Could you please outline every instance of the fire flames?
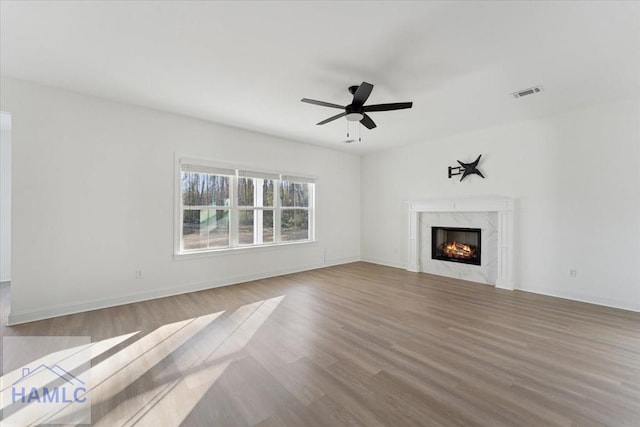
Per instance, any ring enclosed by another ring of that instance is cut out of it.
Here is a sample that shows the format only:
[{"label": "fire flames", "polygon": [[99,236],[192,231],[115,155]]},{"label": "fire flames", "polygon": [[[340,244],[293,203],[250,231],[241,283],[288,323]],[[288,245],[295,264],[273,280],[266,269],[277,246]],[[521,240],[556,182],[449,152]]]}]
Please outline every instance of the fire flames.
[{"label": "fire flames", "polygon": [[475,251],[471,246],[454,241],[445,243],[443,247],[443,251],[445,255],[454,258],[461,258],[468,259],[472,257]]}]

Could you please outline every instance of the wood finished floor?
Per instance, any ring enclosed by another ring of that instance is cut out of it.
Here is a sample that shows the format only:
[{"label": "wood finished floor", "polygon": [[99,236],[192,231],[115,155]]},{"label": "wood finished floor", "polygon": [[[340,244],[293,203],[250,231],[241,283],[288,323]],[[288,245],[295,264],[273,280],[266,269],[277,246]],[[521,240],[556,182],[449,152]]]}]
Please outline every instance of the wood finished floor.
[{"label": "wood finished floor", "polygon": [[2,287],[2,336],[57,335],[89,335],[99,350],[92,361],[92,420],[95,425],[186,426],[431,426],[444,425],[521,426],[637,426],[640,419],[640,314],[522,292],[499,290],[486,286],[360,262],[251,282],[243,284],[25,324],[6,328],[8,286]]}]

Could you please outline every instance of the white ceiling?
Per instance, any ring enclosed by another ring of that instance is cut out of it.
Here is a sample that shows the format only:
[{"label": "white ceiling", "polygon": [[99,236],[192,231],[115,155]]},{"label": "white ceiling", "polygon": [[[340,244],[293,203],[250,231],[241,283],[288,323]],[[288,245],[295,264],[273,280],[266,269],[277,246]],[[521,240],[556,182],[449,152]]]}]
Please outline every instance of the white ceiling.
[{"label": "white ceiling", "polygon": [[[640,2],[326,2],[86,1],[0,2],[0,74],[226,124],[360,154],[490,126],[551,114],[587,105],[640,95]],[[347,87],[365,81],[376,85],[367,104],[407,101],[415,102],[412,110],[371,113],[379,128],[361,131],[363,143],[345,144],[346,121],[342,119],[320,127],[314,124],[340,111],[299,102],[304,97],[345,105],[351,102]],[[518,100],[508,93],[535,85],[544,85],[544,93]]]}]

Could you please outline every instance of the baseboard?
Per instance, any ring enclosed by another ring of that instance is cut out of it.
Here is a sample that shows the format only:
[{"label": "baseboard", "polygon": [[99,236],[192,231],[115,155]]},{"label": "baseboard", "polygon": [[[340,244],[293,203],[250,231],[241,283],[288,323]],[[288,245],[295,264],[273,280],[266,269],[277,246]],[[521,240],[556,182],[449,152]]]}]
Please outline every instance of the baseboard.
[{"label": "baseboard", "polygon": [[[636,312],[640,312],[640,302],[630,305],[628,301],[622,301],[605,298],[601,298],[570,293],[566,293],[549,290],[535,290],[516,288],[515,290],[525,292],[529,292],[554,297],[570,300],[619,309]],[[406,266],[392,263],[369,257],[363,257],[360,261],[402,269],[406,269]],[[495,286],[502,289],[514,290],[513,286],[509,288],[505,287]]]},{"label": "baseboard", "polygon": [[397,263],[392,263],[378,259],[369,257],[362,257],[360,260],[364,262],[367,262],[380,265],[406,270],[407,269],[406,265],[396,264]]},{"label": "baseboard", "polygon": [[[321,263],[298,266],[290,268],[237,276],[231,278],[188,284],[176,287],[158,289],[151,291],[98,300],[90,300],[67,305],[51,306],[25,312],[10,313],[8,319],[9,326],[56,317],[110,307],[161,298],[237,284],[251,281],[338,265],[361,261],[405,270],[406,266],[392,263],[369,257],[346,257],[348,258],[332,259]],[[550,290],[540,290],[518,289],[516,290],[576,301],[636,312],[640,312],[640,304],[632,305],[615,300],[587,297],[580,295],[558,292]]]},{"label": "baseboard", "polygon": [[640,303],[632,304],[628,304],[628,302],[624,302],[607,298],[602,298],[564,292],[559,292],[551,290],[540,290],[522,289],[518,288],[517,291],[528,292],[553,297],[574,301],[592,304],[612,308],[625,310],[627,311],[640,312]]},{"label": "baseboard", "polygon": [[315,267],[317,268],[321,268],[351,263],[363,261],[360,257],[347,257],[345,258],[333,259],[329,259],[325,260],[321,267]]},{"label": "baseboard", "polygon": [[222,279],[183,285],[177,287],[163,288],[150,291],[97,300],[89,300],[67,305],[51,306],[25,312],[9,313],[7,325],[9,326],[89,311],[161,298],[210,289],[278,276],[360,261],[360,257],[350,257],[346,258],[328,260],[322,263],[299,266],[291,268],[270,271],[243,275]]}]

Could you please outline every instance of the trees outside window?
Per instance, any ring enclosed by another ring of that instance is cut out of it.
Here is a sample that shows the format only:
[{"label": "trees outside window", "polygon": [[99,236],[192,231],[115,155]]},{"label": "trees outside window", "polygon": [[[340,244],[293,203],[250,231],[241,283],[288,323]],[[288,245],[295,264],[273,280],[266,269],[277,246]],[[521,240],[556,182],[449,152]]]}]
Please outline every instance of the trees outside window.
[{"label": "trees outside window", "polygon": [[181,172],[182,204],[182,249],[187,250],[198,250],[229,247],[230,184],[231,177],[200,172],[185,171]]},{"label": "trees outside window", "polygon": [[284,180],[280,182],[281,208],[281,241],[288,241],[305,240],[309,239],[309,229],[310,191],[311,183],[305,183]]},{"label": "trees outside window", "polygon": [[313,225],[315,183],[312,179],[299,177],[284,176],[277,174],[211,167],[194,161],[187,162],[180,160],[180,220],[178,253],[200,252],[244,247],[273,245],[314,240]]}]

